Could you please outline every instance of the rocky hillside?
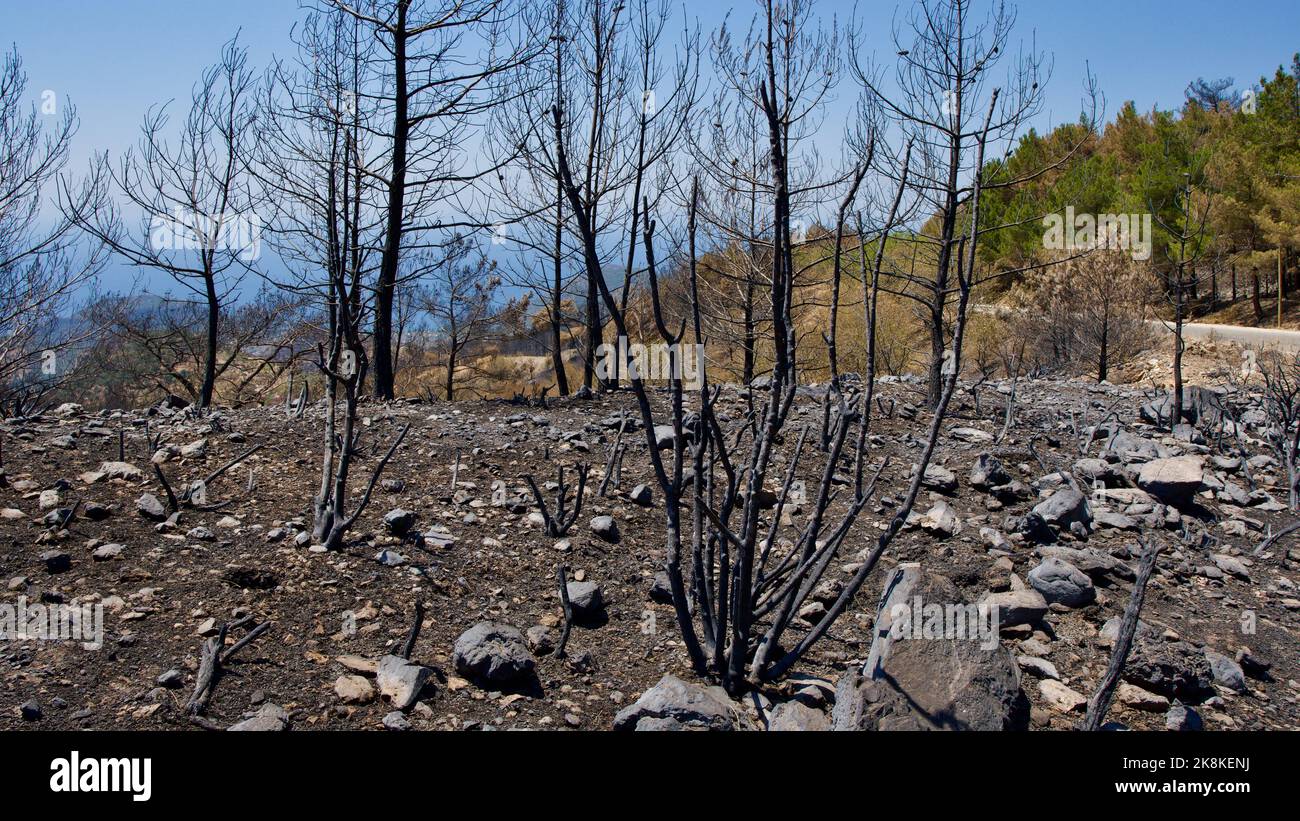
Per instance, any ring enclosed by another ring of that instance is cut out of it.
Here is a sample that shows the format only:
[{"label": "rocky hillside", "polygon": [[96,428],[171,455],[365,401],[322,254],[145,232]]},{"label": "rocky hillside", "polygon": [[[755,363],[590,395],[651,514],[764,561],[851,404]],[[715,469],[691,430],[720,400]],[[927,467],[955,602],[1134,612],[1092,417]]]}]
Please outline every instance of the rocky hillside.
[{"label": "rocky hillside", "polygon": [[[2,605],[103,605],[103,647],[48,640],[0,642],[0,729],[578,729],[1072,728],[1101,677],[1135,576],[1140,538],[1162,543],[1138,637],[1108,718],[1130,728],[1293,729],[1299,727],[1300,550],[1291,536],[1265,542],[1295,520],[1286,508],[1285,475],[1264,443],[1268,421],[1256,397],[1190,390],[1188,419],[1170,435],[1159,431],[1169,400],[1109,386],[1037,380],[1018,385],[1015,422],[1003,437],[1007,383],[967,395],[951,419],[917,511],[866,589],[793,676],[735,700],[691,673],[663,587],[662,511],[641,435],[627,437],[620,479],[599,492],[621,414],[637,414],[630,394],[524,408],[506,403],[366,405],[352,488],[357,494],[403,424],[412,425],[343,552],[327,553],[311,543],[310,502],[319,481],[323,408],[315,405],[296,418],[274,408],[196,414],[166,405],[134,413],[88,413],[69,405],[41,418],[5,420],[0,510]],[[927,420],[914,384],[887,380],[870,440],[870,459],[890,457],[875,502],[856,523],[847,562],[799,618],[817,621],[890,517],[904,490]],[[1000,637],[989,646],[942,636],[919,642],[890,639],[880,593],[891,580],[886,606],[913,599],[985,605],[999,614]],[[579,463],[591,464],[583,508],[567,538],[548,538],[523,476],[542,482]],[[563,565],[574,623],[563,659],[554,652],[565,623],[556,572]],[[817,389],[804,389],[794,421],[818,429],[822,407]],[[728,388],[719,409],[743,425],[747,390]],[[784,511],[780,534],[791,537],[805,518],[798,506]],[[795,474],[815,487],[821,460],[805,457]],[[789,436],[778,463],[783,473],[796,437]],[[859,674],[868,657],[876,675]]]}]

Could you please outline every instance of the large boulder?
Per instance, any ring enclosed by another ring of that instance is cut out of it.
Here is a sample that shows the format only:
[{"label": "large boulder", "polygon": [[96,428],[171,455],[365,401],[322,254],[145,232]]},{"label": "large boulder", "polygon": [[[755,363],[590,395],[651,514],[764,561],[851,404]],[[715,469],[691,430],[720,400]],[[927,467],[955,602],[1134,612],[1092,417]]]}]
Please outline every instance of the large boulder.
[{"label": "large boulder", "polygon": [[1142,467],[1137,480],[1139,487],[1158,499],[1168,504],[1178,504],[1186,502],[1201,488],[1204,475],[1204,459],[1199,456],[1184,456],[1166,459],[1159,459],[1149,462]]},{"label": "large boulder", "polygon": [[752,725],[722,688],[715,686],[708,687],[687,683],[668,673],[653,687],[643,693],[636,702],[620,711],[614,719],[614,730],[683,730],[728,731],[752,729]]},{"label": "large boulder", "polygon": [[[911,619],[919,601],[921,614],[928,603],[948,611],[962,605],[956,586],[945,577],[923,571],[918,564],[899,565],[885,589],[876,620],[876,634],[864,669],[851,669],[839,680],[833,717],[833,729],[841,731],[866,730],[1019,730],[1028,728],[1029,704],[1021,687],[1020,672],[1010,653],[1001,646],[996,634],[959,637],[945,630],[942,637],[918,637],[916,628],[895,627],[895,619]],[[980,619],[981,632],[994,626],[985,619]],[[927,628],[921,635],[933,636]]]},{"label": "large boulder", "polygon": [[535,660],[528,650],[524,635],[516,628],[507,624],[484,621],[476,624],[457,638],[453,651],[453,662],[458,672],[465,677],[492,683],[509,683],[531,674],[535,666]]}]

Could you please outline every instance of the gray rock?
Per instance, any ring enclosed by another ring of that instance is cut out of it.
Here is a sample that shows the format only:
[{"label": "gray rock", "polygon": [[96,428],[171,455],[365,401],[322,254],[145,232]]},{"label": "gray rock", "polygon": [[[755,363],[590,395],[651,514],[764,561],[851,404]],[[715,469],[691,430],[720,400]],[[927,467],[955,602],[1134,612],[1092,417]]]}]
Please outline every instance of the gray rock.
[{"label": "gray rock", "polygon": [[180,447],[180,454],[183,458],[192,459],[202,458],[207,454],[208,442],[206,439],[200,439]]},{"label": "gray rock", "polygon": [[628,499],[633,503],[643,507],[650,507],[653,502],[653,494],[650,488],[644,484],[639,484],[628,494]]},{"label": "gray rock", "polygon": [[33,699],[24,703],[20,707],[20,714],[24,721],[37,721],[42,718],[43,714],[40,704]]},{"label": "gray rock", "polygon": [[433,673],[432,669],[412,662],[400,656],[386,655],[379,659],[376,670],[376,681],[381,696],[389,700],[394,708],[404,712],[415,704],[429,679]]},{"label": "gray rock", "polygon": [[1184,456],[1168,459],[1159,459],[1149,462],[1142,467],[1137,480],[1139,487],[1158,499],[1168,504],[1181,504],[1189,500],[1202,486],[1204,471],[1204,459],[1199,456]]},{"label": "gray rock", "polygon": [[717,731],[749,730],[752,726],[722,688],[714,686],[708,687],[687,683],[668,673],[653,687],[642,694],[635,703],[618,712],[614,720],[614,730],[656,730],[687,729]]},{"label": "gray rock", "polygon": [[654,575],[649,592],[650,598],[654,601],[662,603],[672,603],[672,593],[669,575],[666,571],[659,571]]},{"label": "gray rock", "polygon": [[508,624],[482,621],[466,631],[456,640],[453,651],[453,662],[458,672],[467,677],[494,683],[505,683],[514,681],[532,673],[535,666],[535,660],[528,650],[525,639],[518,629]]},{"label": "gray rock", "polygon": [[1235,557],[1222,554],[1213,554],[1212,558],[1217,568],[1223,572],[1240,580],[1249,582],[1251,579],[1248,568],[1242,560]]},{"label": "gray rock", "polygon": [[675,432],[673,427],[668,425],[655,425],[654,432],[658,449],[662,450],[673,449],[675,440]]},{"label": "gray rock", "polygon": [[1058,558],[1049,558],[1028,574],[1028,580],[1031,586],[1041,594],[1048,604],[1057,603],[1070,607],[1081,607],[1095,601],[1096,592],[1091,579],[1076,567]]},{"label": "gray rock", "polygon": [[1110,441],[1106,452],[1113,455],[1124,463],[1143,462],[1160,458],[1167,453],[1166,449],[1162,448],[1152,441],[1125,431],[1121,431]]},{"label": "gray rock", "polygon": [[1030,705],[1022,690],[1019,671],[1011,654],[996,641],[990,645],[978,637],[930,639],[893,638],[893,615],[896,604],[911,608],[916,598],[945,606],[960,603],[956,586],[944,577],[922,571],[919,565],[904,564],[895,569],[878,610],[874,639],[864,669],[851,668],[839,680],[833,717],[834,730],[1006,730],[1027,729]]},{"label": "gray rock", "polygon": [[398,507],[386,514],[383,520],[385,526],[391,534],[400,538],[406,536],[414,525],[415,521],[415,514]]},{"label": "gray rock", "polygon": [[926,513],[919,518],[918,523],[924,530],[941,538],[950,538],[959,534],[962,529],[961,521],[952,507],[946,501],[939,501]]},{"label": "gray rock", "polygon": [[1093,523],[1099,528],[1126,531],[1135,531],[1140,529],[1139,523],[1133,518],[1124,514],[1106,510],[1101,510],[1094,513]]},{"label": "gray rock", "polygon": [[1153,692],[1188,703],[1196,704],[1213,695],[1213,675],[1204,653],[1185,641],[1167,641],[1157,636],[1146,636],[1140,628],[1122,676],[1126,681]]},{"label": "gray rock", "polygon": [[957,476],[950,470],[939,465],[932,464],[927,467],[922,480],[922,486],[943,493],[950,493],[956,490],[958,486]]},{"label": "gray rock", "polygon": [[830,731],[832,727],[829,717],[823,712],[796,700],[780,703],[771,710],[768,720],[768,732],[823,732]]},{"label": "gray rock", "polygon": [[108,479],[119,479],[129,482],[137,482],[144,480],[144,474],[142,470],[132,464],[124,462],[103,462],[98,470]]},{"label": "gray rock", "polygon": [[228,731],[237,732],[277,732],[287,730],[289,722],[289,717],[286,711],[278,705],[272,704],[265,704],[253,716],[238,723],[228,728]]},{"label": "gray rock", "polygon": [[618,543],[620,536],[619,531],[614,519],[610,516],[606,515],[602,515],[593,518],[590,522],[590,528],[592,532],[604,541],[611,543]]},{"label": "gray rock", "polygon": [[1048,524],[1063,530],[1070,530],[1072,525],[1076,523],[1080,524],[1085,528],[1089,528],[1092,521],[1092,515],[1086,496],[1070,486],[1056,491],[1050,497],[1033,508],[1033,512],[1038,515]]},{"label": "gray rock", "polygon": [[47,571],[52,574],[56,574],[65,572],[71,569],[71,557],[68,553],[57,550],[50,550],[42,553],[39,558],[45,565]]},{"label": "gray rock", "polygon": [[981,606],[996,613],[997,622],[1001,628],[1023,625],[1033,625],[1039,623],[1048,612],[1048,603],[1038,591],[1033,589],[1024,589],[989,594],[982,602]]},{"label": "gray rock", "polygon": [[1049,678],[1044,678],[1039,681],[1038,687],[1040,695],[1048,705],[1060,712],[1065,713],[1084,712],[1088,701],[1086,697],[1056,680]]},{"label": "gray rock", "polygon": [[1038,547],[1034,552],[1042,558],[1058,558],[1080,569],[1095,582],[1105,582],[1116,578],[1133,581],[1137,574],[1129,564],[1107,553],[1095,548],[1075,549],[1057,545]]},{"label": "gray rock", "polygon": [[531,651],[537,655],[547,655],[555,649],[555,642],[554,635],[551,629],[543,625],[535,625],[526,630],[526,641]]},{"label": "gray rock", "polygon": [[123,545],[117,544],[110,544],[96,548],[92,553],[92,558],[96,561],[108,561],[119,557],[125,549]]},{"label": "gray rock", "polygon": [[1013,478],[1005,471],[1001,462],[994,455],[987,453],[982,453],[977,457],[969,476],[969,484],[976,489],[987,490],[1009,484]]},{"label": "gray rock", "polygon": [[384,716],[382,723],[385,729],[392,731],[405,731],[410,730],[412,726],[409,720],[401,711],[393,711]]},{"label": "gray rock", "polygon": [[155,521],[162,521],[168,518],[168,514],[167,509],[159,499],[153,494],[147,493],[140,496],[136,503],[137,511],[146,518]]},{"label": "gray rock", "polygon": [[956,440],[970,444],[988,444],[994,440],[993,435],[984,431],[978,429],[967,427],[957,427],[950,430],[950,435]]},{"label": "gray rock", "polygon": [[184,675],[180,670],[173,668],[160,675],[156,680],[157,685],[170,689],[176,689],[182,686],[184,679]]},{"label": "gray rock", "polygon": [[1073,474],[1081,481],[1093,487],[1099,483],[1104,486],[1121,481],[1121,474],[1113,465],[1101,459],[1087,458],[1076,461],[1072,469]]},{"label": "gray rock", "polygon": [[1021,655],[1016,658],[1018,666],[1021,670],[1041,679],[1060,680],[1060,674],[1055,665],[1045,659],[1033,656]]},{"label": "gray rock", "polygon": [[1203,722],[1199,714],[1191,708],[1176,702],[1169,710],[1165,718],[1166,729],[1175,732],[1198,732],[1203,730]]},{"label": "gray rock", "polygon": [[601,588],[593,582],[587,581],[573,581],[566,585],[567,593],[574,616],[579,621],[590,620],[597,617],[603,612],[604,606]]},{"label": "gray rock", "polygon": [[1205,656],[1210,667],[1214,682],[1221,686],[1238,693],[1246,692],[1247,688],[1244,671],[1238,663],[1227,656],[1206,647]]}]

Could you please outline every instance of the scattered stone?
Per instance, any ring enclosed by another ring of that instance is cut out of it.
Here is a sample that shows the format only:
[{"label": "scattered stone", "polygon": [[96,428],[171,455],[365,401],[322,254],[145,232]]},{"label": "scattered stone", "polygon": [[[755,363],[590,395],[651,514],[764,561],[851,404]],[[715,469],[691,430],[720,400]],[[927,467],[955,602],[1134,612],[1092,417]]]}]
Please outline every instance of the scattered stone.
[{"label": "scattered stone", "polygon": [[157,685],[170,689],[178,689],[183,685],[184,679],[184,675],[180,670],[173,668],[160,675],[156,680]]},{"label": "scattered stone", "polygon": [[1095,600],[1096,592],[1091,579],[1076,567],[1058,558],[1049,558],[1029,573],[1028,578],[1030,585],[1041,594],[1048,604],[1058,603],[1072,608],[1085,606]]},{"label": "scattered stone", "polygon": [[656,685],[642,694],[635,703],[621,710],[614,719],[614,729],[646,731],[685,730],[731,731],[752,729],[751,725],[721,687],[689,684],[670,674],[664,676]]},{"label": "scattered stone", "polygon": [[401,711],[394,711],[385,715],[382,721],[383,726],[388,730],[400,732],[410,730],[412,725],[408,718]]},{"label": "scattered stone", "polygon": [[1012,478],[1005,470],[1000,460],[988,453],[982,453],[977,458],[969,476],[969,482],[972,487],[982,490],[989,490],[995,487],[1003,486],[1011,482]]},{"label": "scattered stone", "polygon": [[1227,656],[1207,648],[1205,648],[1205,657],[1210,666],[1214,682],[1219,685],[1238,693],[1247,692],[1244,669],[1237,662]]},{"label": "scattered stone", "polygon": [[1149,462],[1142,467],[1137,480],[1139,487],[1164,502],[1176,505],[1185,504],[1202,486],[1204,471],[1204,459],[1199,456],[1184,456],[1175,458],[1159,459]]},{"label": "scattered stone", "polygon": [[1047,524],[1063,530],[1070,530],[1076,523],[1087,529],[1091,526],[1092,516],[1086,497],[1072,486],[1058,490],[1033,509],[1033,513],[1041,517]]},{"label": "scattered stone", "polygon": [[483,620],[460,635],[455,643],[453,651],[453,662],[457,671],[463,676],[493,683],[510,683],[530,674],[534,671],[535,661],[529,652],[524,637],[517,628],[507,624]]},{"label": "scattered stone", "polygon": [[1065,713],[1084,712],[1087,705],[1087,698],[1056,680],[1044,679],[1039,681],[1039,693],[1050,706],[1057,711]]},{"label": "scattered stone", "polygon": [[1198,732],[1203,730],[1203,722],[1200,715],[1193,709],[1180,703],[1175,703],[1168,711],[1165,718],[1166,730],[1178,732]]},{"label": "scattered stone", "polygon": [[544,625],[535,625],[527,630],[525,635],[527,644],[532,653],[536,655],[549,655],[555,648],[555,638],[551,629]]},{"label": "scattered stone", "polygon": [[117,462],[103,462],[98,471],[105,478],[122,480],[128,482],[136,482],[143,481],[144,477],[143,471],[137,467],[129,463],[117,461]]},{"label": "scattered stone", "polygon": [[92,553],[93,560],[98,561],[107,561],[118,558],[126,548],[122,545],[118,544],[108,544],[95,549]]},{"label": "scattered stone", "polygon": [[1042,594],[1032,588],[998,593],[992,593],[983,600],[981,607],[991,611],[995,610],[997,622],[1001,628],[1037,624],[1048,614],[1048,604]]},{"label": "scattered stone", "polygon": [[168,513],[167,509],[159,499],[153,494],[147,493],[140,496],[136,503],[137,511],[143,516],[151,520],[161,522],[168,518]]},{"label": "scattered stone", "polygon": [[572,581],[567,584],[567,593],[575,619],[582,621],[589,621],[601,615],[604,608],[602,590],[598,585],[590,581]]},{"label": "scattered stone", "polygon": [[398,507],[386,514],[383,520],[385,525],[389,532],[398,537],[404,537],[409,533],[415,522],[415,514]]},{"label": "scattered stone", "polygon": [[51,574],[57,574],[65,572],[71,569],[71,556],[66,552],[55,550],[51,550],[42,553],[39,558],[44,564],[47,571]]},{"label": "scattered stone", "polygon": [[662,603],[672,604],[672,592],[669,574],[665,571],[658,571],[653,577],[649,592],[651,600]]},{"label": "scattered stone", "polygon": [[830,720],[825,713],[796,700],[781,703],[775,706],[769,714],[768,732],[824,732],[833,729]]},{"label": "scattered stone", "polygon": [[375,698],[375,689],[368,679],[358,675],[346,675],[338,677],[334,684],[334,692],[343,704],[367,704]]},{"label": "scattered stone", "polygon": [[433,673],[432,669],[412,662],[400,656],[386,655],[379,660],[376,669],[377,683],[380,694],[391,702],[396,710],[405,711],[413,706]]},{"label": "scattered stone", "polygon": [[964,638],[913,640],[893,637],[896,607],[912,609],[916,599],[946,606],[961,601],[953,581],[912,564],[902,564],[886,585],[888,595],[881,601],[875,624],[875,636],[864,668],[853,667],[839,679],[832,722],[835,730],[981,730],[990,731],[1028,729],[1030,708],[1021,687],[1019,671],[1011,654],[996,641],[991,644]]},{"label": "scattered stone", "polygon": [[934,535],[944,539],[951,538],[961,533],[962,527],[961,521],[954,509],[945,501],[940,500],[926,513],[920,517],[919,524],[921,528]]},{"label": "scattered stone", "polygon": [[606,515],[602,515],[593,518],[590,522],[590,528],[593,533],[601,539],[609,543],[618,543],[620,536],[617,526],[613,517]]},{"label": "scattered stone", "polygon": [[279,705],[271,704],[265,704],[251,717],[231,726],[227,731],[240,732],[280,732],[288,729],[289,719],[288,713]]},{"label": "scattered stone", "polygon": [[1117,689],[1117,697],[1122,704],[1133,709],[1142,711],[1163,713],[1167,711],[1170,705],[1169,699],[1163,696],[1125,682],[1120,682]]}]

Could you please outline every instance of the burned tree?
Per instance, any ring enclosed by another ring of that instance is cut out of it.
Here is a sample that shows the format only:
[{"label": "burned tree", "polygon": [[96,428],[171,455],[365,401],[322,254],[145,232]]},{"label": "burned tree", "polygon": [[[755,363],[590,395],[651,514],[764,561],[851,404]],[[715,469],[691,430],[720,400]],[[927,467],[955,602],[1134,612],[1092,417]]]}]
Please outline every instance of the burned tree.
[{"label": "burned tree", "polygon": [[506,78],[536,51],[528,32],[521,32],[521,42],[510,42],[519,5],[506,0],[372,0],[354,4],[340,0],[321,0],[321,5],[355,20],[371,47],[363,56],[371,81],[356,91],[376,108],[367,125],[367,135],[377,138],[372,148],[379,156],[364,168],[369,183],[377,183],[383,192],[384,237],[374,285],[373,340],[374,395],[383,401],[395,398],[395,308],[398,290],[419,277],[419,272],[401,270],[405,257],[440,248],[458,234],[491,226],[486,220],[474,217],[469,209],[473,186],[496,172],[509,157],[491,157],[481,166],[474,166],[468,149],[485,127],[485,115],[512,95]]},{"label": "burned tree", "polygon": [[404,427],[374,470],[360,500],[349,511],[348,494],[359,424],[358,405],[368,365],[363,326],[373,307],[372,278],[383,232],[379,193],[367,166],[372,121],[378,114],[363,91],[372,80],[368,66],[369,49],[374,48],[361,24],[341,11],[311,15],[300,33],[297,64],[277,63],[269,73],[267,109],[276,113],[264,121],[259,137],[259,179],[267,202],[276,204],[270,227],[271,239],[288,265],[293,278],[276,284],[313,302],[319,312],[323,341],[318,345],[316,366],[325,379],[323,449],[320,487],[313,503],[313,538],[329,550],[341,549],[346,534],[369,503],[376,481],[407,433]]},{"label": "burned tree", "polygon": [[98,208],[94,185],[76,193],[58,182],[79,124],[73,105],[52,96],[42,101],[43,114],[58,116],[50,128],[43,127],[39,109],[23,105],[28,82],[17,49],[5,54],[0,69],[0,404],[8,415],[20,416],[36,409],[69,371],[72,356],[60,356],[86,334],[60,332],[56,320],[84,286],[93,280],[103,261],[102,248],[93,243],[81,250],[72,220],[62,214],[51,224],[42,219],[43,203],[58,196],[65,214]]},{"label": "burned tree", "polygon": [[[1008,52],[1016,20],[1014,10],[997,2],[984,19],[977,18],[971,0],[922,0],[905,23],[907,31],[896,29],[892,36],[899,59],[893,73],[894,94],[884,83],[885,71],[855,56],[852,68],[868,99],[880,107],[891,126],[913,140],[912,175],[919,209],[931,219],[909,239],[923,253],[919,270],[888,267],[884,289],[914,302],[923,314],[930,350],[927,374],[927,401],[931,408],[939,407],[946,374],[956,361],[953,301],[974,272],[957,270],[959,265],[976,263],[969,253],[972,236],[977,239],[1009,227],[1001,224],[981,225],[978,234],[970,234],[977,176],[986,191],[1014,188],[1068,162],[1090,133],[1039,167],[1020,173],[1009,173],[1004,158],[1043,105],[1044,85],[1050,72],[1043,54],[1029,51],[1012,59],[1004,83],[992,78]],[[999,83],[998,103],[989,122],[984,119],[994,83]],[[855,55],[861,50],[861,36],[854,32],[849,44]],[[1004,278],[1042,267],[1037,265],[997,274]],[[986,169],[975,164],[986,153],[992,166]],[[882,172],[897,180],[897,171],[885,167]],[[986,152],[980,151],[986,141],[995,145]]]},{"label": "burned tree", "polygon": [[[97,157],[92,174],[103,199],[101,208],[73,207],[68,213],[82,229],[132,266],[156,271],[170,278],[204,312],[202,370],[195,403],[202,408],[211,406],[217,378],[222,312],[235,301],[241,284],[261,254],[262,219],[255,209],[248,167],[257,123],[257,81],[247,63],[247,52],[235,40],[226,45],[218,63],[205,71],[193,90],[189,109],[174,139],[170,139],[168,106],[153,107],[143,121],[139,146],[126,152],[115,166],[106,154]],[[139,213],[127,216],[116,203],[118,199]],[[137,226],[128,227],[129,219],[139,219]]]}]

